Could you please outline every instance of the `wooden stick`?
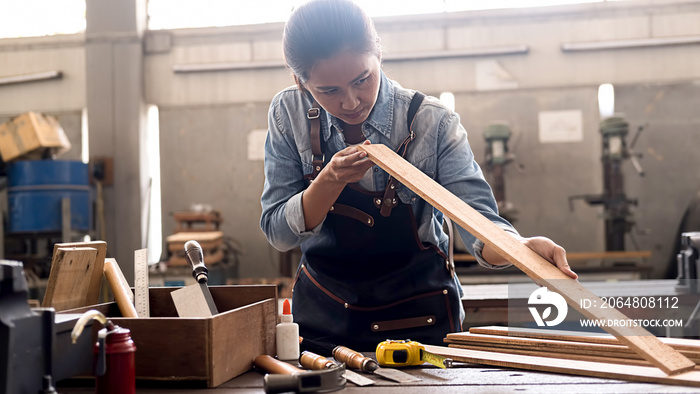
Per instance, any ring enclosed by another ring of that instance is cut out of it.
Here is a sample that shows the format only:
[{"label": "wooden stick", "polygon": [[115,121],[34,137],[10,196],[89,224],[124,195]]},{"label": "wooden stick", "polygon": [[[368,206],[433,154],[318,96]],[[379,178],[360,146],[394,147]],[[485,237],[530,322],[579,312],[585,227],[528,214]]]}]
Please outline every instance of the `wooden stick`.
[{"label": "wooden stick", "polygon": [[667,376],[664,372],[655,367],[613,364],[614,363],[584,361],[521,355],[452,348],[428,345],[424,345],[426,351],[451,358],[455,361],[465,362],[511,368],[587,376],[613,379],[617,379],[641,382],[700,387],[700,371],[689,371],[671,376]]},{"label": "wooden stick", "polygon": [[[479,334],[498,335],[503,336],[546,339],[583,342],[616,345],[622,344],[618,339],[609,334],[562,330],[542,329],[515,327],[491,326],[484,326],[480,327],[470,327],[469,333]],[[664,343],[679,351],[691,351],[700,352],[700,340],[685,338],[672,338],[660,337],[659,340]],[[448,334],[448,338],[453,334]]]},{"label": "wooden stick", "polygon": [[[516,348],[483,346],[476,344],[450,344],[449,347],[453,348],[492,352],[521,355],[554,358],[566,360],[574,360],[596,362],[602,362],[626,365],[635,365],[653,367],[649,362],[643,359],[626,358],[618,357],[605,357],[580,354],[575,354],[567,352],[558,352],[522,349]],[[695,369],[699,369],[697,365]]]},{"label": "wooden stick", "polygon": [[[604,357],[629,358],[633,358],[642,359],[642,357],[628,347],[618,342],[617,344],[605,344],[586,342],[580,342],[573,340],[565,340],[545,339],[522,337],[513,337],[497,335],[466,333],[454,333],[448,335],[444,342],[451,344],[464,345],[469,345],[490,346],[502,348],[514,348],[528,350],[535,350],[547,352],[566,352],[578,355],[588,355]],[[700,360],[700,352],[683,350],[679,352],[694,362]]]},{"label": "wooden stick", "polygon": [[133,304],[133,294],[128,284],[124,278],[123,274],[115,259],[111,258],[107,258],[104,262],[104,273],[115,297],[115,300],[123,317],[135,318],[138,317],[137,312]]},{"label": "wooden stick", "polygon": [[[556,267],[497,226],[466,203],[420,171],[386,146],[378,145],[358,145],[358,148],[365,151],[370,159],[432,205],[494,250],[525,273],[537,283],[563,296],[567,303],[589,318],[616,321],[624,327],[610,325],[603,327],[645,358],[668,374],[676,374],[694,368],[695,364],[669,346],[664,344],[642,327],[637,326],[623,314],[615,309],[602,309],[603,301],[587,289],[579,282],[567,276]],[[591,308],[583,308],[581,304],[584,299],[591,301]]]}]

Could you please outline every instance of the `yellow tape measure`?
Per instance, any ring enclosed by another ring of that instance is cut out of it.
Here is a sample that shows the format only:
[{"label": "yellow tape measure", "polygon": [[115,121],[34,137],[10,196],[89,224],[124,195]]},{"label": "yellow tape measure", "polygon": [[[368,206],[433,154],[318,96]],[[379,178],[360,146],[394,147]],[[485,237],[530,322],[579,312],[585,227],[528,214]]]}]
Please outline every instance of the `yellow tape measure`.
[{"label": "yellow tape measure", "polygon": [[418,342],[407,339],[405,340],[387,340],[379,343],[376,349],[376,357],[378,362],[381,366],[392,367],[413,366],[422,364],[427,362],[443,369],[452,366],[452,360],[443,356],[434,354],[426,351],[423,345]]}]

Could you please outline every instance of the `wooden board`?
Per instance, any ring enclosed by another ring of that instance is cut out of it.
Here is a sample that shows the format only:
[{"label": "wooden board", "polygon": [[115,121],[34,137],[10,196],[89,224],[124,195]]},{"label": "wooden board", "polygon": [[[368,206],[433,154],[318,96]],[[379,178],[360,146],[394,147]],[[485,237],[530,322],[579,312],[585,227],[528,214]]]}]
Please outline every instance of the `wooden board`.
[{"label": "wooden board", "polygon": [[[477,344],[481,346],[529,350],[535,350],[543,352],[566,352],[573,355],[586,355],[604,357],[642,359],[642,357],[628,347],[618,342],[617,344],[603,344],[588,342],[580,342],[573,340],[564,340],[546,339],[522,337],[510,337],[506,336],[468,333],[456,333],[452,334],[448,334],[445,342],[450,344],[465,345],[470,345]],[[679,351],[685,356],[695,362],[700,361],[700,351]]]},{"label": "wooden board", "polygon": [[452,348],[428,345],[424,345],[425,349],[429,352],[451,358],[455,361],[466,362],[510,368],[577,375],[652,383],[700,387],[700,371],[689,371],[669,376],[658,368],[650,366],[621,365],[612,363],[575,360],[565,360],[554,358],[521,355]]},{"label": "wooden board", "polygon": [[200,243],[201,246],[204,243],[217,241],[223,239],[223,231],[208,231],[204,232],[181,232],[170,235],[165,239],[169,243],[176,243],[184,245],[187,241],[191,240],[195,240]]},{"label": "wooden board", "polygon": [[[568,277],[556,267],[497,226],[466,203],[443,187],[384,145],[358,145],[358,148],[365,151],[370,159],[433,206],[449,217],[457,224],[475,236],[525,273],[537,283],[563,296],[568,304],[590,319],[598,319],[618,321],[629,321],[629,326],[606,326],[605,329],[666,373],[675,374],[695,368],[695,364],[669,346],[664,344],[642,327],[637,327],[622,313],[614,309],[602,309],[603,301],[577,281]],[[591,300],[591,308],[582,308],[580,304],[583,299]]]},{"label": "wooden board", "polygon": [[[567,259],[568,261],[591,260],[608,260],[621,259],[625,260],[650,258],[652,254],[648,249],[643,251],[617,251],[595,252],[571,252],[566,254]],[[476,261],[475,257],[468,254],[454,254],[454,261]]]},{"label": "wooden board", "polygon": [[104,241],[91,241],[87,242],[81,242],[63,243],[55,244],[53,252],[55,254],[58,248],[69,247],[84,247],[95,248],[97,251],[97,255],[93,272],[89,282],[88,293],[87,293],[84,305],[92,305],[100,302],[100,293],[103,275],[103,270],[104,260],[107,254],[107,243]]},{"label": "wooden board", "polygon": [[[554,358],[566,360],[573,360],[611,363],[625,365],[635,365],[653,367],[649,362],[643,359],[637,358],[600,357],[602,355],[592,355],[576,354],[568,352],[563,353],[559,352],[535,350],[531,350],[516,348],[505,347],[483,346],[476,344],[450,344],[449,348],[455,348],[491,352],[531,356]],[[696,366],[696,370],[700,367]]]},{"label": "wooden board", "polygon": [[53,307],[56,311],[60,311],[90,305],[85,303],[89,290],[91,277],[95,268],[98,251],[94,248],[70,248],[66,247],[56,249],[53,259],[42,307]]},{"label": "wooden board", "polygon": [[[577,331],[542,329],[496,326],[486,326],[482,327],[471,327],[468,332],[476,334],[501,335],[513,337],[518,337],[548,339],[617,345],[622,344],[619,340],[613,336],[608,334]],[[664,343],[679,351],[683,350],[700,352],[700,340],[684,338],[672,338],[660,337],[659,340]]]},{"label": "wooden board", "polygon": [[187,318],[198,317],[210,317],[214,315],[210,309],[202,289],[199,283],[195,283],[195,284],[183,287],[175,291],[171,292],[173,302],[178,312],[178,316]]}]

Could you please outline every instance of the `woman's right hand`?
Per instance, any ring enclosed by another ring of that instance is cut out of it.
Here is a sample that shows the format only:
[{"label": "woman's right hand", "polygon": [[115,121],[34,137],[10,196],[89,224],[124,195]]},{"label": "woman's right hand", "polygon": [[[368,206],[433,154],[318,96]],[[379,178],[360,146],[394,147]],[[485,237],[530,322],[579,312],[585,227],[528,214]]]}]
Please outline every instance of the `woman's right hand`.
[{"label": "woman's right hand", "polygon": [[[374,164],[367,156],[367,153],[359,149],[355,146],[351,146],[336,153],[322,171],[326,173],[327,177],[318,177],[343,186],[349,183],[358,182],[364,175]],[[366,141],[362,144],[369,145],[370,141]]]},{"label": "woman's right hand", "polygon": [[[366,153],[353,146],[344,149],[335,154],[302,195],[302,204],[304,212],[305,226],[307,231],[312,229],[322,222],[329,210],[348,183],[358,182],[374,163],[368,159]],[[370,144],[368,140],[363,144]]]}]

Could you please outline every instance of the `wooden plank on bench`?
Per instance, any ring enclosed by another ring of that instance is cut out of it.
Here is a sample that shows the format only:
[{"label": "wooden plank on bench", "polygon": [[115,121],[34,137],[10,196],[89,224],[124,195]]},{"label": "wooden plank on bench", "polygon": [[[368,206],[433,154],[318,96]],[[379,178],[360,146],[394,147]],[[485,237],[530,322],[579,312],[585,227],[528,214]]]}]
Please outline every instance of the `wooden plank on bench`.
[{"label": "wooden plank on bench", "polygon": [[[609,334],[585,332],[579,331],[527,328],[519,327],[489,326],[482,326],[480,327],[471,327],[468,332],[476,334],[500,335],[504,336],[558,340],[565,341],[572,341],[592,343],[616,345],[622,344],[618,339]],[[664,343],[679,351],[691,351],[700,352],[700,340],[687,338],[674,338],[660,337],[659,340]]]},{"label": "wooden plank on bench", "polygon": [[[603,327],[647,360],[668,374],[675,374],[695,368],[695,363],[659,340],[645,329],[636,325],[623,314],[615,309],[604,309],[602,300],[577,281],[568,277],[556,267],[497,226],[466,203],[443,187],[384,145],[358,145],[358,148],[365,151],[370,159],[433,206],[452,219],[453,221],[492,248],[500,255],[515,265],[537,283],[563,296],[569,305],[575,308],[588,318],[618,321],[622,326],[609,326]],[[584,308],[580,305],[584,299],[591,300],[591,308]]]},{"label": "wooden plank on bench", "polygon": [[429,345],[424,345],[426,351],[451,358],[455,361],[522,369],[554,373],[558,373],[652,383],[700,387],[700,371],[689,371],[669,376],[658,368],[649,366],[624,365],[595,361],[567,360],[545,357],[498,353],[485,351],[451,348]]}]

